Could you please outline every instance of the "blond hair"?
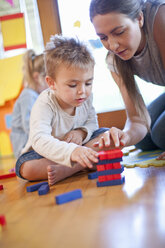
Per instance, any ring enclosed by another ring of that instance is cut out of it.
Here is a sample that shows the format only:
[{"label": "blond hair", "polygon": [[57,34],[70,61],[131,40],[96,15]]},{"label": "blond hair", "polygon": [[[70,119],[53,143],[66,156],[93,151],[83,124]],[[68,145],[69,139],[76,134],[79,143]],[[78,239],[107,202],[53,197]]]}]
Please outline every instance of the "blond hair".
[{"label": "blond hair", "polygon": [[61,64],[65,64],[68,67],[75,67],[85,69],[89,68],[90,66],[93,67],[95,63],[94,59],[90,51],[85,43],[79,41],[78,38],[73,38],[65,37],[61,35],[53,35],[55,36],[51,36],[50,41],[47,43],[46,48],[44,52],[44,58],[45,64],[46,74],[54,79],[55,79],[55,74],[58,68]]},{"label": "blond hair", "polygon": [[36,72],[45,76],[45,72],[44,61],[43,54],[37,55],[36,54],[33,49],[30,49],[26,51],[23,57],[23,80],[26,85],[31,88],[34,88],[35,90],[35,81],[33,77],[33,73]]}]

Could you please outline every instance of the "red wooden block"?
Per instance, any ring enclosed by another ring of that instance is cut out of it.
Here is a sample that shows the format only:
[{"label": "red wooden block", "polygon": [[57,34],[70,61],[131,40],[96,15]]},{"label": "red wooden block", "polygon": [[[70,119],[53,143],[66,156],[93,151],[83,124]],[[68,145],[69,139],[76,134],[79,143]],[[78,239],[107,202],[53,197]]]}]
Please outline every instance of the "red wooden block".
[{"label": "red wooden block", "polygon": [[11,173],[0,175],[0,179],[4,179],[14,177],[16,176],[16,173],[14,172],[12,173]]},{"label": "red wooden block", "polygon": [[118,169],[122,168],[121,163],[119,161],[118,163],[114,163],[113,165],[113,169]]},{"label": "red wooden block", "polygon": [[111,159],[118,158],[122,157],[123,155],[122,151],[119,149],[113,149],[105,152],[107,152],[107,159]]},{"label": "red wooden block", "polygon": [[116,185],[120,185],[124,183],[125,182],[125,178],[124,175],[121,179],[113,180],[106,181],[102,182],[97,181],[97,187],[112,186]]},{"label": "red wooden block", "polygon": [[118,162],[116,163],[106,164],[105,167],[106,170],[113,169],[120,169],[121,167],[121,166],[120,162]]},{"label": "red wooden block", "polygon": [[99,176],[98,179],[99,183],[100,182],[106,181],[106,176]]},{"label": "red wooden block", "polygon": [[102,182],[114,180],[121,179],[122,178],[121,174],[115,174],[113,175],[99,176],[98,178],[98,182]]},{"label": "red wooden block", "polygon": [[107,163],[109,164],[105,164],[105,170],[108,170],[113,169],[113,163]]},{"label": "red wooden block", "polygon": [[0,185],[0,190],[3,190],[3,185]]},{"label": "red wooden block", "polygon": [[0,225],[5,226],[6,224],[6,219],[4,215],[0,215]]},{"label": "red wooden block", "polygon": [[107,159],[107,155],[106,151],[100,151],[99,154],[98,158],[101,160],[106,160]]},{"label": "red wooden block", "polygon": [[101,171],[113,169],[121,169],[121,166],[120,162],[115,162],[117,163],[110,163],[101,165],[97,165],[97,171]]},{"label": "red wooden block", "polygon": [[113,150],[103,151],[99,152],[99,154],[98,158],[101,160],[112,159],[119,158],[123,156],[123,152],[119,149],[111,149]]},{"label": "red wooden block", "polygon": [[105,165],[97,165],[97,171],[104,171],[105,169]]}]

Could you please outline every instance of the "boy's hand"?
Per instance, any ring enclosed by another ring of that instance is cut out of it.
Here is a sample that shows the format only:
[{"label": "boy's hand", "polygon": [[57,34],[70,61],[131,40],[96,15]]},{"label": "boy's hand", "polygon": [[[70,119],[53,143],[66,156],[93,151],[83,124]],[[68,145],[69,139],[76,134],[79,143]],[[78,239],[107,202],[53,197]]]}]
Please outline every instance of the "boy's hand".
[{"label": "boy's hand", "polygon": [[72,130],[65,135],[63,141],[70,143],[74,143],[78,145],[82,145],[82,143],[85,138],[87,134],[86,132],[81,129],[75,129],[77,130]]},{"label": "boy's hand", "polygon": [[78,147],[72,152],[71,157],[71,161],[76,162],[78,162],[81,166],[86,167],[92,168],[93,167],[93,163],[97,163],[98,161],[98,153],[91,149],[92,148],[82,147],[84,146],[80,147],[82,146]]},{"label": "boy's hand", "polygon": [[119,148],[121,149],[125,146],[126,146],[129,140],[129,137],[127,133],[117,128],[113,127],[108,130],[109,131],[104,132],[98,142],[94,143],[94,147],[99,147],[99,149],[107,148],[111,149],[115,148]]}]

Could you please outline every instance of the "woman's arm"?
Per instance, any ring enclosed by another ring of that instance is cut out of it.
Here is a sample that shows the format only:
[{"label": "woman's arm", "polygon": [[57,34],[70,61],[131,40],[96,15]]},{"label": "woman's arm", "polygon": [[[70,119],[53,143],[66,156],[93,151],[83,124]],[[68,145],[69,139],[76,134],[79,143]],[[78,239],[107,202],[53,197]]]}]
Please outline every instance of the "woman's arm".
[{"label": "woman's arm", "polygon": [[161,5],[156,15],[153,29],[154,37],[155,40],[157,45],[160,52],[160,53],[164,67],[165,69],[165,5]]},{"label": "woman's arm", "polygon": [[[145,119],[141,119],[143,118],[138,114],[137,110],[136,112],[135,104],[129,95],[127,90],[121,78],[115,72],[111,72],[112,76],[119,88],[125,105],[127,117],[127,122],[126,120],[125,126],[123,130],[124,134],[124,146],[128,146],[133,145],[137,143],[144,138],[147,133],[148,129],[148,125],[149,127],[151,122],[149,114],[146,108],[143,100],[141,96],[140,95],[141,104],[145,114]],[[147,120],[147,124],[146,122]]]}]

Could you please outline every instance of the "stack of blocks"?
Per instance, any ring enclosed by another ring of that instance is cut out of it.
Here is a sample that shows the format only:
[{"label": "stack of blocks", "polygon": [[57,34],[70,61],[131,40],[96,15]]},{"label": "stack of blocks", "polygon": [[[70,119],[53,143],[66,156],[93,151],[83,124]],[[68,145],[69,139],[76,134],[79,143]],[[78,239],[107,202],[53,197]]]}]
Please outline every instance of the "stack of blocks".
[{"label": "stack of blocks", "polygon": [[97,185],[98,187],[107,186],[119,185],[124,183],[125,179],[125,177],[121,174],[124,170],[124,166],[122,165],[121,164],[123,154],[121,150],[119,149],[111,149],[113,150],[103,151],[99,152],[99,161],[96,166],[97,166],[97,174],[98,178]]}]

